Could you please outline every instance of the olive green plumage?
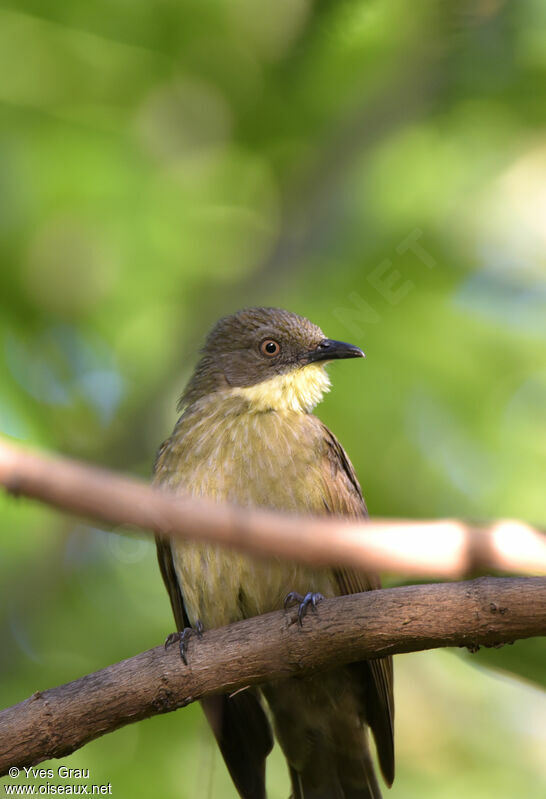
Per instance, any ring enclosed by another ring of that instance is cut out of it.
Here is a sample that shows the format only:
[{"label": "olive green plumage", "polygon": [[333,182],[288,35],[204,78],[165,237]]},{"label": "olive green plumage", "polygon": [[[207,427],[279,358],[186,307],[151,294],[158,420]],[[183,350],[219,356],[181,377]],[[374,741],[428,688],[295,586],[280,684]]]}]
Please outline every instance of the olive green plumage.
[{"label": "olive green plumage", "polygon": [[[219,321],[208,336],[200,360],[180,402],[181,415],[171,437],[161,446],[156,463],[156,482],[174,491],[247,506],[260,506],[293,513],[363,516],[367,513],[355,472],[338,440],[310,411],[330,385],[323,363],[339,358],[363,356],[359,348],[326,339],[320,328],[300,316],[280,309],[250,308]],[[359,663],[306,679],[291,679],[264,686],[263,693],[271,709],[276,734],[288,761],[294,799],[378,799],[380,795],[367,743],[366,725],[373,731],[382,771],[389,785],[394,777],[392,667],[391,659]],[[207,629],[280,608],[288,592],[319,592],[328,597],[380,587],[377,578],[346,570],[319,570],[275,559],[258,559],[214,546],[158,541],[159,560],[179,630],[200,623]],[[231,697],[213,697],[202,703],[242,799],[265,798],[265,759],[271,747],[269,726],[257,692],[246,691]]]}]

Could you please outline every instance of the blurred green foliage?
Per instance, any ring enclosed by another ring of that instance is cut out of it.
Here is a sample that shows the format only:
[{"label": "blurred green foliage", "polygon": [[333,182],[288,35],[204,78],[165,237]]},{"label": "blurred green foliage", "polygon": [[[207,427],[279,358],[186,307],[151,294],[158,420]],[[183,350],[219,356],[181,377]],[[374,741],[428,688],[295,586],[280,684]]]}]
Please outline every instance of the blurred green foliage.
[{"label": "blurred green foliage", "polygon": [[[349,448],[373,515],[513,517],[544,524],[546,358],[545,354],[546,6],[539,0],[407,4],[399,0],[280,0],[274,3],[239,0],[74,3],[63,0],[4,0],[0,5],[0,432],[17,439],[148,477],[156,448],[173,426],[175,402],[211,321],[246,304],[280,305],[308,316],[333,337],[355,341],[368,353],[366,363],[333,366],[334,389],[318,412]],[[0,703],[2,707],[158,644],[174,628],[149,541],[120,530],[113,535],[21,500],[0,499],[2,537],[0,567]],[[389,796],[484,799],[545,795],[546,702],[538,688],[483,668],[491,665],[545,683],[544,642],[535,640],[470,657],[440,652],[397,657],[397,779]],[[62,763],[91,769],[91,783],[111,783],[114,797],[226,797],[235,795],[196,706],[126,728],[86,746]],[[277,750],[269,771],[272,798],[288,794],[285,767]]]}]

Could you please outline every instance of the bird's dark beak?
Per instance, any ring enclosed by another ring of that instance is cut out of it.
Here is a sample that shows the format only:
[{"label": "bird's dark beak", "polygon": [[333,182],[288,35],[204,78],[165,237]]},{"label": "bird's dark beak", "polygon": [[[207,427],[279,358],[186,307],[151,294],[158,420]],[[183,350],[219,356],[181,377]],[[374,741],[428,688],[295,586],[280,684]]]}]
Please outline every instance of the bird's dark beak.
[{"label": "bird's dark beak", "polygon": [[339,341],[328,339],[323,339],[315,350],[308,353],[308,363],[321,361],[360,357],[365,357],[364,353],[361,349],[354,345]]}]

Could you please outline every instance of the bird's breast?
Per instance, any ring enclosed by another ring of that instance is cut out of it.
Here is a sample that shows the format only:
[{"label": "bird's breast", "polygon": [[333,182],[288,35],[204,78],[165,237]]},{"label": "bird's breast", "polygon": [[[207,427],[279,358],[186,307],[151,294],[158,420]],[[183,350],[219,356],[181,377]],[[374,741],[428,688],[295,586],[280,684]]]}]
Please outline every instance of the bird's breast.
[{"label": "bird's breast", "polygon": [[[238,405],[230,405],[183,416],[158,462],[155,480],[172,490],[244,506],[258,506],[295,513],[324,513],[321,465],[322,443],[316,417],[297,412],[237,412]],[[199,619],[206,628],[221,626],[236,620],[280,608],[288,591],[304,593],[310,590],[331,593],[329,573],[274,559],[260,559],[215,546],[176,542],[172,544],[174,562],[188,616],[193,625]]]}]

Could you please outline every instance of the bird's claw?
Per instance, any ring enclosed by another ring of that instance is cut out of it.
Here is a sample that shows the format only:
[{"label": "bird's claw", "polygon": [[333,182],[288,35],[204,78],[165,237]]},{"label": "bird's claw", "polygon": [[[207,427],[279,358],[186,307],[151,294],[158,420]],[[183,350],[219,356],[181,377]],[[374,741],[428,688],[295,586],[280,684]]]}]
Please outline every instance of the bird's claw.
[{"label": "bird's claw", "polygon": [[186,666],[188,665],[187,656],[187,647],[189,640],[194,633],[200,638],[202,636],[204,628],[201,621],[197,620],[194,628],[190,627],[183,628],[184,630],[175,632],[168,635],[164,645],[166,649],[174,643],[178,641],[180,656]]},{"label": "bird's claw", "polygon": [[300,604],[304,598],[302,594],[292,591],[286,595],[284,602],[284,607],[285,611],[289,606],[296,604]]},{"label": "bird's claw", "polygon": [[309,592],[304,596],[296,592],[289,592],[286,597],[284,603],[284,607],[286,610],[289,605],[298,604],[298,621],[301,627],[303,624],[303,619],[306,616],[310,606],[313,611],[316,611],[316,607],[319,602],[324,599],[323,595],[317,592]]}]

